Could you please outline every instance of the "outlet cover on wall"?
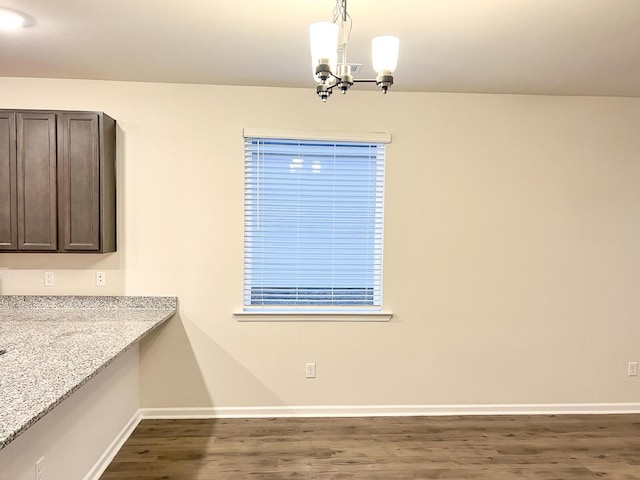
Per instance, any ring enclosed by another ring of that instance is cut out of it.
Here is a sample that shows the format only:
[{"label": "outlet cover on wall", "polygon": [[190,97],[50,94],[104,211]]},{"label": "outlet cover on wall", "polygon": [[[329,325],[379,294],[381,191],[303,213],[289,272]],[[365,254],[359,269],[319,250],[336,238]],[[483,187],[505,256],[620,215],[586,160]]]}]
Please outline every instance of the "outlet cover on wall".
[{"label": "outlet cover on wall", "polygon": [[316,364],[314,363],[306,363],[306,378],[310,379],[311,378],[315,378],[316,376]]},{"label": "outlet cover on wall", "polygon": [[105,287],[106,285],[106,272],[96,272],[96,286],[99,287]]},{"label": "outlet cover on wall", "polygon": [[628,365],[628,376],[637,376],[638,374],[638,363],[636,362],[629,362]]},{"label": "outlet cover on wall", "polygon": [[54,286],[55,281],[53,272],[45,272],[44,275],[44,286],[46,287],[50,287]]}]

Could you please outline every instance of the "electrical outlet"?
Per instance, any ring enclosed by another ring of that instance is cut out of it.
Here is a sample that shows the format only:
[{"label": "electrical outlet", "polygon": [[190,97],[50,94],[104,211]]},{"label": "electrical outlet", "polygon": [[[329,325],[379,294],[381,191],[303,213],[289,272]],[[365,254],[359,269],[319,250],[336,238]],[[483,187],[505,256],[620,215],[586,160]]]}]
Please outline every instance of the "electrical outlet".
[{"label": "electrical outlet", "polygon": [[629,362],[628,365],[628,376],[637,376],[638,374],[638,366],[637,362]]},{"label": "electrical outlet", "polygon": [[50,287],[54,286],[55,281],[54,280],[54,273],[52,272],[45,272],[44,275],[44,286],[46,287]]},{"label": "electrical outlet", "polygon": [[35,467],[35,480],[45,480],[44,471],[44,457],[42,457],[36,462]]},{"label": "electrical outlet", "polygon": [[315,378],[316,376],[316,364],[314,363],[306,363],[306,378]]},{"label": "electrical outlet", "polygon": [[96,272],[96,286],[101,287],[105,287],[106,285],[106,272]]}]

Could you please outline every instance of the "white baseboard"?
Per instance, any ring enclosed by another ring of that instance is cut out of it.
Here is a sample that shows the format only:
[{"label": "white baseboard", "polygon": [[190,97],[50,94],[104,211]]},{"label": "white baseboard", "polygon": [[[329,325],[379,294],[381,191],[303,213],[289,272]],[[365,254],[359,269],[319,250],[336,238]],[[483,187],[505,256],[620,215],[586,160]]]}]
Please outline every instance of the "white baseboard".
[{"label": "white baseboard", "polygon": [[121,430],[116,437],[111,443],[85,476],[83,480],[98,480],[112,461],[120,449],[133,432],[140,422],[142,418],[140,414],[140,410],[137,410],[127,423]]},{"label": "white baseboard", "polygon": [[271,418],[294,417],[362,417],[385,416],[435,416],[468,415],[540,415],[563,414],[619,414],[640,413],[640,403],[583,403],[579,404],[518,404],[476,405],[382,405],[360,406],[292,406],[256,407],[215,407],[193,408],[145,408],[138,410],[142,419],[237,418]]}]

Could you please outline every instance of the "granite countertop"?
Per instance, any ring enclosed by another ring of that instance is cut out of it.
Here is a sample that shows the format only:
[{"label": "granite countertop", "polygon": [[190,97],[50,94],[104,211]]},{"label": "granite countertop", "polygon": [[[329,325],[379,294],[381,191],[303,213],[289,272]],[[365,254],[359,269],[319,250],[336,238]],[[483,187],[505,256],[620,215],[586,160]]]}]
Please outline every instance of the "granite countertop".
[{"label": "granite countertop", "polygon": [[138,341],[177,312],[177,297],[112,297],[80,296],[0,296],[0,450],[8,444]]}]

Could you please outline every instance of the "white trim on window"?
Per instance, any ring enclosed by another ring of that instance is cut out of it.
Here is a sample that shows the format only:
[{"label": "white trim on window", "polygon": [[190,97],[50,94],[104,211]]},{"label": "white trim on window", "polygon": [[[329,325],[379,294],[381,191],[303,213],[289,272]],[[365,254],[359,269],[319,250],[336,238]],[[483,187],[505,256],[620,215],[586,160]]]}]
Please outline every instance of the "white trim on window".
[{"label": "white trim on window", "polygon": [[240,322],[312,322],[388,322],[393,318],[393,313],[385,311],[357,312],[332,311],[320,312],[270,311],[244,311],[233,313],[234,318]]},{"label": "white trim on window", "polygon": [[309,140],[347,142],[378,143],[391,144],[391,134],[380,132],[328,132],[284,130],[253,128],[244,128],[243,135],[245,138],[249,137],[278,139]]}]

